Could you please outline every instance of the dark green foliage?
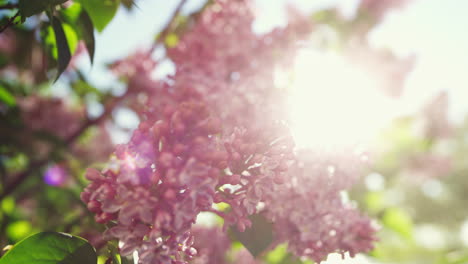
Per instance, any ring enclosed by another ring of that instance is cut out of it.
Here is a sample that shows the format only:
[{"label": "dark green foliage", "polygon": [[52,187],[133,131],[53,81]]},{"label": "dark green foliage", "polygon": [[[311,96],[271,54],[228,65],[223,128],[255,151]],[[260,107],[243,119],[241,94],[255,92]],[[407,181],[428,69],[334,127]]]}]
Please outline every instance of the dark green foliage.
[{"label": "dark green foliage", "polygon": [[234,228],[231,231],[235,238],[240,241],[249,252],[255,257],[259,256],[262,253],[270,246],[273,241],[273,225],[266,218],[261,215],[257,214],[249,217],[252,223],[251,227],[246,229],[243,233]]},{"label": "dark green foliage", "polygon": [[79,27],[79,31],[81,36],[85,43],[87,48],[91,63],[93,63],[94,59],[95,47],[94,28],[93,23],[87,12],[83,10],[80,14],[79,18],[77,22],[77,26]]},{"label": "dark green foliage", "polygon": [[40,13],[46,10],[50,7],[66,2],[68,0],[19,0],[19,9],[21,16],[25,17],[29,17],[36,14]]},{"label": "dark green foliage", "polygon": [[60,20],[56,17],[52,17],[52,26],[55,34],[55,38],[58,52],[58,71],[57,76],[55,80],[56,81],[65,70],[67,67],[71,59],[71,54],[68,42]]}]

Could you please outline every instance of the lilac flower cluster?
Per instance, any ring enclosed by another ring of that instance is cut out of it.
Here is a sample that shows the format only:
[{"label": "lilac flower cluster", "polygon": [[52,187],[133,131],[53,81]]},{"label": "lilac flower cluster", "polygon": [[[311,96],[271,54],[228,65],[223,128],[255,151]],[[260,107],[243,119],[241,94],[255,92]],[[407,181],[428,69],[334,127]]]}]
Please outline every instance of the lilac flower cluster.
[{"label": "lilac flower cluster", "polygon": [[351,187],[366,164],[366,155],[359,153],[344,153],[339,155],[335,153],[322,153],[318,154],[311,151],[302,151],[298,156],[298,164],[291,169],[290,175],[291,179],[285,184],[277,188],[275,194],[265,201],[268,206],[265,213],[274,222],[277,238],[281,242],[287,242],[290,250],[299,256],[308,257],[319,263],[331,252],[337,252],[343,254],[348,251],[352,257],[359,252],[364,252],[372,249],[372,241],[376,240],[374,233],[377,227],[364,216],[359,213],[353,205],[345,200],[342,195],[343,191]]},{"label": "lilac flower cluster", "polygon": [[[235,225],[240,232],[251,226],[249,215],[262,214],[275,223],[277,243],[288,242],[292,252],[321,261],[328,253],[349,251],[353,254],[371,248],[374,230],[369,221],[339,199],[339,191],[350,186],[358,174],[353,161],[345,167],[321,160],[321,156],[313,156],[312,167],[302,168],[296,154],[284,111],[285,92],[274,85],[274,71],[281,67],[288,67],[300,40],[306,38],[311,29],[310,23],[299,18],[288,26],[264,35],[258,35],[251,31],[253,18],[248,1],[236,1],[218,0],[207,9],[189,31],[181,37],[179,44],[166,52],[176,66],[176,72],[165,81],[156,81],[141,73],[149,74],[150,62],[140,66],[138,59],[119,63],[119,70],[128,80],[130,85],[147,96],[136,109],[142,121],[127,144],[117,146],[114,156],[105,170],[88,169],[86,175],[90,183],[81,196],[90,211],[96,214],[96,221],[110,225],[106,237],[120,240],[120,254],[127,255],[138,252],[140,263],[173,264],[186,263],[198,253],[193,244],[198,232],[192,227],[201,212],[214,212],[224,219],[226,228]],[[229,211],[217,211],[214,205],[220,203],[229,204]],[[336,166],[332,176],[322,172],[331,166]],[[205,249],[198,244],[202,257]]]}]

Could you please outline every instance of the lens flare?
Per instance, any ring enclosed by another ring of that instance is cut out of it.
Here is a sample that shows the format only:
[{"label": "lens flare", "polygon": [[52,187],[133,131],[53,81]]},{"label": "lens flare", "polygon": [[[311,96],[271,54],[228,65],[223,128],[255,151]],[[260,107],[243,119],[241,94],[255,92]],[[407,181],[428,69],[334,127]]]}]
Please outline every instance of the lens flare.
[{"label": "lens flare", "polygon": [[44,182],[49,185],[54,186],[61,186],[64,184],[68,177],[68,173],[67,172],[64,168],[59,165],[54,165],[49,167],[48,167],[44,174]]}]

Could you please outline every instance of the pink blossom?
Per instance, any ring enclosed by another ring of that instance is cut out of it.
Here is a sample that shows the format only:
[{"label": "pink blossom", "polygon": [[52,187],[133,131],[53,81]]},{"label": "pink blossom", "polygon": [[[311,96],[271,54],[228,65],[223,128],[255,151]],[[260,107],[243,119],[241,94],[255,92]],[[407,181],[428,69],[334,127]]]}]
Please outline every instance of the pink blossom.
[{"label": "pink blossom", "polygon": [[446,176],[450,173],[453,165],[450,157],[442,155],[429,153],[424,153],[420,154],[415,154],[407,163],[407,172],[412,176],[410,177],[417,181],[424,180]]},{"label": "pink blossom", "polygon": [[361,0],[360,7],[360,9],[374,17],[378,20],[381,20],[388,11],[392,9],[396,9],[401,8],[408,4],[409,0],[383,0],[385,1],[379,0]]},{"label": "pink blossom", "polygon": [[192,233],[195,238],[193,247],[196,248],[198,253],[196,258],[190,263],[195,264],[224,264],[228,263],[226,259],[226,253],[230,250],[231,244],[230,240],[224,232],[219,228],[215,227],[211,228],[198,226],[200,227],[194,227]]},{"label": "pink blossom", "polygon": [[453,126],[449,120],[448,115],[448,96],[447,92],[441,92],[427,104],[424,108],[422,112],[422,116],[424,121],[424,125],[425,135],[431,139],[441,139],[446,138],[453,134]]},{"label": "pink blossom", "polygon": [[358,211],[348,203],[344,202],[340,196],[340,192],[350,187],[359,177],[364,165],[359,155],[353,156],[348,154],[342,157],[336,156],[317,155],[309,151],[301,154],[300,161],[295,169],[291,171],[292,181],[277,188],[274,194],[266,202],[265,214],[274,222],[278,243],[287,242],[290,250],[298,256],[309,257],[318,263],[325,258],[329,253],[336,252],[343,254],[348,251],[352,256],[357,253],[371,250],[376,239],[373,234],[376,228],[367,217],[360,215]]},{"label": "pink blossom", "polygon": [[62,139],[65,139],[77,130],[81,123],[80,121],[84,118],[85,113],[83,108],[74,108],[69,105],[63,100],[59,98],[49,98],[36,95],[32,95],[27,97],[16,99],[21,110],[21,116],[24,124],[30,129],[37,132],[46,132],[56,136]]},{"label": "pink blossom", "polygon": [[[251,226],[249,215],[263,213],[276,222],[278,241],[288,241],[293,252],[300,256],[308,256],[320,261],[330,252],[358,252],[370,249],[374,230],[367,219],[340,201],[338,192],[351,186],[358,174],[359,160],[332,157],[311,156],[317,160],[308,163],[307,171],[299,166],[285,111],[285,91],[276,88],[273,79],[277,67],[288,67],[301,40],[312,30],[309,24],[296,22],[264,35],[253,34],[251,27],[253,18],[248,1],[236,1],[218,0],[205,11],[187,33],[182,36],[177,46],[166,51],[176,66],[176,73],[162,81],[150,79],[149,71],[154,65],[138,54],[121,62],[114,68],[118,74],[129,79],[129,91],[139,91],[131,100],[144,95],[143,104],[134,104],[142,121],[127,144],[118,145],[107,168],[101,172],[89,168],[85,176],[91,182],[82,194],[82,199],[96,216],[96,222],[112,224],[106,235],[122,242],[121,253],[125,256],[137,250],[141,263],[185,263],[197,254],[197,236],[204,237],[192,226],[200,212],[214,212],[225,219],[224,229],[234,226],[241,231]],[[212,205],[223,202],[230,206],[230,212],[215,211]],[[335,230],[336,236],[324,236],[331,230]],[[206,254],[203,247],[198,246],[201,257]],[[346,163],[334,162],[336,158]],[[334,172],[327,172],[332,165]]]}]

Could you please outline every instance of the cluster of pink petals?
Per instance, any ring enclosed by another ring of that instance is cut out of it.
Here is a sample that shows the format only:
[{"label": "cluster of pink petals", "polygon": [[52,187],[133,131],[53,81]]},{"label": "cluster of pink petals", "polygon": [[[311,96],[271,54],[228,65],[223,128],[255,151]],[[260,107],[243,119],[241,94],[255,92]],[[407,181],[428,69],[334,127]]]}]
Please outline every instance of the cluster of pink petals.
[{"label": "cluster of pink petals", "polygon": [[218,131],[203,103],[192,101],[187,101],[172,109],[166,109],[164,118],[157,121],[146,121],[141,123],[128,144],[118,146],[116,152],[115,168],[111,168],[102,174],[95,170],[89,169],[86,176],[92,182],[82,194],[82,198],[88,205],[89,210],[96,213],[96,221],[104,223],[115,219],[118,224],[107,231],[107,235],[123,242],[121,253],[127,255],[138,249],[141,263],[173,263],[172,256],[178,261],[193,256],[197,251],[191,247],[193,241],[189,231],[197,216],[201,211],[210,209],[213,202],[213,197],[220,173],[220,168],[224,167],[226,155],[216,150],[214,136]]},{"label": "cluster of pink petals", "polygon": [[360,7],[360,9],[364,11],[372,16],[378,20],[382,20],[384,16],[388,11],[388,10],[401,8],[408,4],[409,0],[383,0],[385,1],[379,0],[361,0]]},{"label": "cluster of pink petals", "polygon": [[414,67],[416,60],[414,56],[409,56],[405,58],[399,58],[389,51],[371,48],[368,44],[359,42],[350,45],[347,51],[347,55],[352,62],[366,70],[371,76],[383,93],[391,97],[397,98],[401,96],[404,90],[406,79],[408,74]]},{"label": "cluster of pink petals", "polygon": [[299,153],[297,165],[291,169],[289,181],[276,189],[274,194],[265,201],[268,205],[265,213],[274,222],[278,242],[282,243],[287,242],[290,250],[298,256],[308,257],[318,262],[326,258],[328,254],[334,252],[343,254],[348,251],[351,256],[372,249],[376,227],[368,218],[360,214],[358,210],[350,203],[343,199],[342,192],[352,186],[358,178],[366,164],[367,157],[359,153],[352,154],[348,153],[339,154],[335,153],[314,153],[310,150]]},{"label": "cluster of pink petals", "polygon": [[[114,144],[112,143],[108,129],[104,124],[103,124],[96,127],[90,131],[87,139],[83,142],[78,141],[74,143],[71,147],[73,154],[77,157],[83,162],[87,164],[91,164],[97,162],[103,162],[107,160],[114,150]],[[89,146],[94,146],[90,149]]]},{"label": "cluster of pink petals", "polygon": [[424,106],[419,116],[422,121],[422,128],[421,135],[426,141],[426,151],[414,153],[405,163],[405,173],[410,174],[412,179],[418,182],[429,179],[447,176],[453,168],[453,163],[452,158],[448,155],[440,148],[438,148],[437,144],[445,140],[454,134],[454,126],[449,119],[448,112],[448,100],[449,100],[447,92],[442,92],[437,95]]},{"label": "cluster of pink petals", "polygon": [[431,139],[442,139],[447,138],[453,135],[454,129],[453,125],[449,119],[448,112],[449,100],[447,92],[442,92],[434,97],[424,108],[422,112],[422,116],[424,123],[424,130],[425,136]]},{"label": "cluster of pink petals", "polygon": [[71,107],[62,99],[58,98],[44,97],[37,95],[32,95],[27,97],[16,99],[21,110],[21,115],[23,123],[32,131],[49,133],[62,139],[66,138],[76,131],[81,124],[81,120],[84,119],[85,113],[83,108],[75,109]]},{"label": "cluster of pink petals", "polygon": [[231,243],[229,239],[225,233],[221,228],[213,227],[209,227],[197,226],[192,229],[192,233],[196,239],[193,246],[197,249],[198,253],[196,258],[190,263],[195,264],[223,264],[228,263],[226,259],[226,254],[231,248]]},{"label": "cluster of pink petals", "polygon": [[453,168],[453,164],[452,159],[448,156],[432,153],[422,153],[414,156],[408,161],[407,168],[408,172],[414,180],[418,181],[436,178],[447,176]]},{"label": "cluster of pink petals", "polygon": [[16,37],[13,31],[11,30],[6,30],[0,34],[0,53],[2,53],[2,55],[7,55],[7,56],[15,52],[17,48],[16,43],[17,42]]},{"label": "cluster of pink petals", "polygon": [[[323,259],[328,253],[349,251],[353,254],[371,248],[373,229],[369,221],[339,200],[339,191],[350,186],[358,174],[353,161],[343,167],[339,164],[322,161],[320,156],[316,156],[316,168],[301,172],[284,111],[285,93],[274,85],[274,73],[278,68],[288,66],[300,41],[306,38],[311,29],[307,21],[299,21],[265,35],[257,35],[251,31],[253,18],[248,1],[236,1],[218,0],[205,11],[191,30],[182,36],[177,46],[166,51],[176,66],[176,72],[165,81],[154,81],[148,76],[152,65],[138,55],[115,65],[116,72],[129,79],[129,88],[145,94],[144,105],[137,110],[143,120],[133,134],[129,143],[117,146],[114,157],[103,172],[88,168],[86,176],[91,182],[82,194],[82,199],[96,216],[96,221],[111,225],[105,235],[121,242],[120,252],[123,256],[138,252],[140,263],[172,264],[185,263],[198,253],[193,244],[197,234],[192,226],[200,212],[213,212],[224,218],[226,227],[235,225],[240,232],[251,226],[249,215],[262,213],[275,223],[279,242],[289,241],[291,250],[300,256],[307,256],[317,260]],[[230,210],[222,212],[213,208],[216,203],[228,203]],[[336,174],[331,178],[321,172],[335,166]],[[333,237],[321,235],[324,231],[336,233]],[[199,247],[201,256],[206,255],[204,247]]]}]

